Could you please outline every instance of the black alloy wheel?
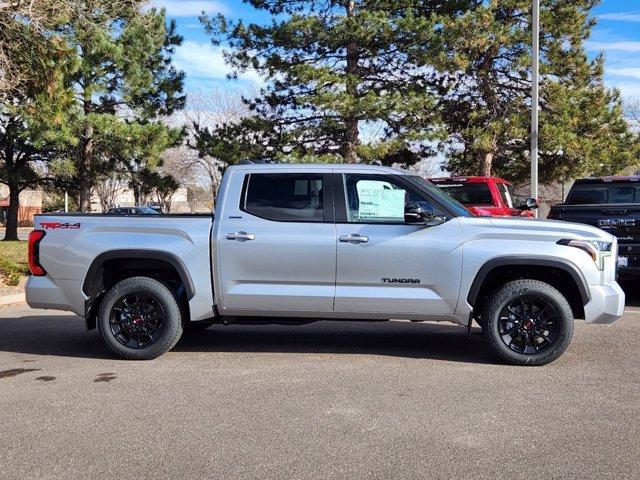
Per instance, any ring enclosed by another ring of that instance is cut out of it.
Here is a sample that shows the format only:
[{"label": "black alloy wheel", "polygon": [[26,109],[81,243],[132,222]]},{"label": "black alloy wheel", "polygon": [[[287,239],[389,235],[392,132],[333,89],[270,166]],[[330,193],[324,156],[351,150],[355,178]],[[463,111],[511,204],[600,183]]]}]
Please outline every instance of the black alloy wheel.
[{"label": "black alloy wheel", "polygon": [[166,322],[165,310],[159,300],[149,293],[141,291],[124,294],[112,307],[109,321],[110,331],[118,342],[126,347],[134,349],[143,349],[155,343],[162,335]]},{"label": "black alloy wheel", "polygon": [[162,282],[150,277],[139,276],[124,279],[112,286],[101,301],[97,317],[97,326],[106,345],[120,357],[132,360],[148,360],[156,358],[174,347],[183,333],[183,324],[187,318],[175,292]]},{"label": "black alloy wheel", "polygon": [[554,306],[545,298],[537,296],[522,296],[511,301],[504,306],[499,316],[499,335],[507,347],[520,354],[529,355],[540,353],[552,347],[558,338],[559,329],[558,314]]},{"label": "black alloy wheel", "polygon": [[573,334],[574,324],[574,315],[567,299],[558,289],[540,280],[528,279],[518,279],[506,283],[490,294],[482,312],[483,334],[488,342],[489,347],[505,362],[516,365],[543,365],[551,362],[560,357],[569,345]]}]

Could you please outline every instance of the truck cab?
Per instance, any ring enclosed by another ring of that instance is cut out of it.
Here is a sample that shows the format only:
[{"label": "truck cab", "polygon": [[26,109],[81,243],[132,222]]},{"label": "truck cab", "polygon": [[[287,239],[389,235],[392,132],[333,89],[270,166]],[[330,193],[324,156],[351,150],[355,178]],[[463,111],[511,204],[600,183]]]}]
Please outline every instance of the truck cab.
[{"label": "truck cab", "polygon": [[526,199],[522,201],[516,196],[512,186],[508,181],[498,177],[466,176],[458,176],[454,177],[444,177],[428,179],[434,184],[445,191],[471,211],[475,216],[511,216],[534,217],[533,210],[537,208],[537,202],[532,199]]}]

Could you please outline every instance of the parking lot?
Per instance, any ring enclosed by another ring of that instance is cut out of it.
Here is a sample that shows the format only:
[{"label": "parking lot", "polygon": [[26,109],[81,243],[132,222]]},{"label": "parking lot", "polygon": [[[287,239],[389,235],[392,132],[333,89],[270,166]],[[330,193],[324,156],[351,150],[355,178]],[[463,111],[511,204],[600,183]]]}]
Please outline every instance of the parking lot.
[{"label": "parking lot", "polygon": [[322,322],[305,326],[215,327],[184,338],[173,351],[152,362],[116,361],[102,344],[97,331],[86,333],[81,319],[62,312],[38,311],[19,306],[0,309],[0,478],[136,478],[143,476],[171,478],[496,478],[638,478],[640,438],[639,308],[630,307],[624,317],[611,326],[588,326],[579,321],[569,350],[557,362],[541,368],[510,367],[496,363],[486,351],[478,329],[468,337],[464,328],[442,324]]}]

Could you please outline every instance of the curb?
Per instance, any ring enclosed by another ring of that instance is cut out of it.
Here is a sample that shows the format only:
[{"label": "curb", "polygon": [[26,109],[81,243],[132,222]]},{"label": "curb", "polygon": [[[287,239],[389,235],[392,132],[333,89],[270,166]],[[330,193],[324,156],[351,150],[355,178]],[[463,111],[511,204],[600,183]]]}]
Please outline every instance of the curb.
[{"label": "curb", "polygon": [[8,295],[4,296],[0,296],[0,307],[8,306],[10,305],[21,304],[26,302],[25,295],[23,292],[18,294]]}]

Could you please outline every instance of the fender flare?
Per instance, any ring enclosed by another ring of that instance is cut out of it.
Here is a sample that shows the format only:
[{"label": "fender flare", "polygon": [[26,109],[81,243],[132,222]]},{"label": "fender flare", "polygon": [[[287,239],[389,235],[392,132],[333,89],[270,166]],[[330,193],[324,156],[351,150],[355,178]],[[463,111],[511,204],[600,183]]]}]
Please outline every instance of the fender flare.
[{"label": "fender flare", "polygon": [[170,253],[161,251],[138,249],[120,249],[116,250],[109,250],[98,255],[92,262],[85,276],[82,287],[83,293],[89,298],[92,285],[96,275],[105,262],[115,259],[126,259],[128,258],[137,260],[141,259],[158,260],[163,261],[171,265],[177,272],[185,287],[187,298],[191,299],[195,293],[194,285],[186,267],[178,257]]},{"label": "fender flare", "polygon": [[506,256],[494,258],[486,262],[478,271],[472,283],[467,296],[467,301],[472,307],[476,300],[477,296],[484,281],[490,272],[497,267],[521,265],[526,266],[538,266],[558,268],[568,273],[572,278],[576,284],[580,292],[583,306],[587,304],[591,298],[587,282],[581,270],[574,264],[568,260],[564,259],[557,259],[539,258],[524,255],[520,256]]}]

